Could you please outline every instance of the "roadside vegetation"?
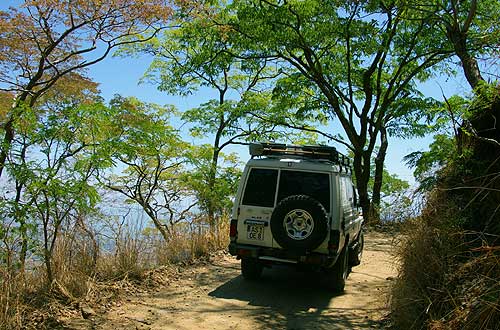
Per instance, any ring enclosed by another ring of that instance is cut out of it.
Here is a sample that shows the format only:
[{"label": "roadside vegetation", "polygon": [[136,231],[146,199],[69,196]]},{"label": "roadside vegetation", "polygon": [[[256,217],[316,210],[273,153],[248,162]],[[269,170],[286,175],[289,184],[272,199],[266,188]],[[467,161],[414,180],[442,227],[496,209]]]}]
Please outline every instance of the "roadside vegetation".
[{"label": "roadside vegetation", "polygon": [[[499,96],[497,68],[500,10],[498,0],[475,1],[431,0],[416,4],[412,1],[275,1],[239,0],[232,1],[96,0],[29,0],[0,14],[0,328],[18,329],[30,322],[49,329],[59,309],[47,302],[75,306],[107,297],[106,283],[142,282],[150,269],[204,257],[227,245],[227,225],[242,163],[231,147],[255,141],[335,144],[352,155],[356,184],[367,224],[410,217],[394,209],[413,206],[411,198],[404,193],[409,184],[386,171],[385,162],[391,138],[409,138],[435,134],[429,151],[412,153],[406,159],[414,168],[426,205],[407,223],[398,254],[402,269],[394,287],[391,309],[394,323],[404,329],[493,329],[499,322],[499,173]],[[155,85],[160,91],[194,100],[181,112],[172,105],[158,105],[126,95],[103,100],[98,83],[87,77],[87,68],[114,55],[130,59],[143,55],[152,61],[141,82]],[[443,76],[460,77],[457,67],[471,87],[471,95],[448,96],[438,100],[423,94],[418,85]],[[45,317],[32,312],[44,309]]]},{"label": "roadside vegetation", "polygon": [[459,135],[436,136],[438,143],[431,146],[431,150],[419,155],[415,163],[418,172],[422,173],[422,189],[429,189],[426,194],[426,204],[421,214],[405,224],[397,255],[401,264],[400,272],[392,291],[392,318],[399,329],[496,329],[500,323],[500,217],[499,211],[500,131],[492,119],[500,114],[500,101],[498,87],[485,85],[478,88],[475,97],[461,102],[463,124],[454,131]]},{"label": "roadside vegetation", "polygon": [[[497,82],[488,83],[485,78],[488,73],[478,59],[489,52],[475,48],[478,36],[487,36],[489,31],[482,31],[480,25],[474,26],[474,19],[481,23],[490,17],[482,3],[474,2],[452,2],[449,7],[442,8],[441,22],[456,52],[466,79],[473,91],[472,95],[448,97],[443,104],[441,122],[446,125],[438,131],[428,151],[412,153],[405,158],[415,169],[415,174],[420,183],[420,190],[425,196],[426,204],[420,214],[406,223],[397,255],[401,264],[398,277],[393,288],[391,300],[392,318],[398,329],[497,329],[500,322],[500,129],[497,123],[500,113],[500,89]],[[453,33],[459,34],[453,39]]]}]

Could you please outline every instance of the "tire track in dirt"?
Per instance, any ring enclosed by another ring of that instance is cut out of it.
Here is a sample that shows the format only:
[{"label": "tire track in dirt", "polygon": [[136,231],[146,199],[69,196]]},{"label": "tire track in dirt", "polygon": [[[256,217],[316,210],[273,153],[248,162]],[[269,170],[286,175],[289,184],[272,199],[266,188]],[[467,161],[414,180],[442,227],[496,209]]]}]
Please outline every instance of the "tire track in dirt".
[{"label": "tire track in dirt", "polygon": [[386,313],[386,292],[395,273],[394,261],[391,255],[391,237],[386,234],[371,232],[366,235],[364,256],[361,265],[354,268],[347,281],[345,293],[336,296],[327,290],[318,274],[298,272],[292,268],[276,267],[264,270],[262,278],[256,282],[245,281],[240,274],[239,261],[229,256],[217,260],[211,264],[185,269],[180,279],[160,289],[156,292],[130,297],[124,302],[92,320],[73,320],[67,323],[67,329],[96,329],[105,330],[128,329],[190,329],[239,329],[243,330],[266,329],[286,329],[290,330],[309,329],[381,329],[380,321]]}]

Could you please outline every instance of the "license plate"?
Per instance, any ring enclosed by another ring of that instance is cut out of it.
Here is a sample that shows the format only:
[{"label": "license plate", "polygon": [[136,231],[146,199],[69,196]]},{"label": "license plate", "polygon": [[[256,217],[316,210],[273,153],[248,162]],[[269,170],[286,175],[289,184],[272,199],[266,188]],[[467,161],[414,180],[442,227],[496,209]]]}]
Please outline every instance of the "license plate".
[{"label": "license plate", "polygon": [[253,240],[260,240],[260,241],[264,240],[264,226],[262,225],[248,225],[247,228],[247,238]]}]

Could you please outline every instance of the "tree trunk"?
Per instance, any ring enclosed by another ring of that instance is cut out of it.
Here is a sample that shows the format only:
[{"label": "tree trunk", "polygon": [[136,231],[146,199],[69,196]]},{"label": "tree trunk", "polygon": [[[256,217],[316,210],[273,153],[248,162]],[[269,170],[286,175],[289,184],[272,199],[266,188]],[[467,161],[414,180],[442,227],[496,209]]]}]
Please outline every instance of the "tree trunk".
[{"label": "tree trunk", "polygon": [[217,134],[216,137],[213,148],[213,154],[210,166],[208,181],[208,190],[209,194],[207,202],[207,210],[210,228],[214,231],[216,227],[216,222],[215,217],[216,209],[214,201],[214,196],[210,195],[214,192],[215,187],[218,162],[220,151],[218,146],[219,144],[220,138]]},{"label": "tree trunk", "polygon": [[13,125],[14,119],[11,117],[6,123],[4,126],[4,131],[5,131],[3,140],[1,145],[0,146],[0,179],[2,176],[2,174],[5,167],[8,155],[9,154],[13,139],[14,139],[14,129]]},{"label": "tree trunk", "polygon": [[47,247],[44,250],[44,261],[46,268],[46,273],[48,286],[50,286],[52,284],[54,280],[51,259],[51,255]]},{"label": "tree trunk", "polygon": [[385,128],[382,128],[380,131],[381,144],[376,156],[375,161],[375,167],[374,180],[372,194],[372,199],[370,207],[369,219],[370,223],[380,223],[380,214],[381,192],[383,181],[383,172],[385,160],[386,155],[388,146],[387,136],[387,132]]},{"label": "tree trunk", "polygon": [[49,247],[49,232],[48,227],[49,219],[48,215],[43,214],[43,228],[44,246],[43,253],[44,261],[46,268],[46,272],[48,288],[52,284],[54,279],[53,275],[51,255],[51,250]]},{"label": "tree trunk", "polygon": [[155,214],[153,210],[146,204],[144,203],[140,203],[143,208],[143,209],[153,222],[156,228],[160,233],[166,242],[170,241],[172,237],[171,233],[168,227],[163,225],[158,219]]},{"label": "tree trunk", "polygon": [[93,231],[86,226],[85,221],[85,217],[83,213],[79,213],[76,220],[81,229],[87,234],[90,239],[92,246],[92,269],[88,271],[95,272],[97,264],[97,260],[99,255],[99,246],[97,242],[97,240]]},{"label": "tree trunk", "polygon": [[[208,182],[207,207],[208,219],[211,231],[215,233],[217,226],[217,222],[215,218],[216,208],[214,201],[215,196],[211,194],[213,194],[215,187],[217,170],[218,166],[218,161],[220,153],[220,141],[221,137],[226,125],[225,120],[223,113],[221,113],[219,119],[219,126],[216,133],[213,145],[213,153],[209,173]],[[225,94],[226,90],[220,90],[219,97],[219,105],[222,106],[225,101]]]},{"label": "tree trunk", "polygon": [[22,277],[23,276],[24,278],[26,260],[28,248],[28,239],[26,226],[24,222],[23,222],[20,227],[21,237],[21,248],[19,256],[20,268],[20,272]]},{"label": "tree trunk", "polygon": [[[23,206],[20,206],[20,202],[25,184],[27,179],[21,178],[22,179],[16,178],[16,189],[15,206],[15,219],[19,224],[19,228],[21,235],[21,248],[19,256],[20,268],[21,275],[24,277],[25,271],[25,264],[27,255],[28,247],[28,242],[29,238],[27,232],[28,228],[27,228],[25,212],[21,211],[20,207],[27,207],[27,205]],[[27,144],[24,144],[21,150],[20,156],[22,164],[25,165],[26,161],[26,156]]]},{"label": "tree trunk", "polygon": [[[361,205],[365,222],[369,222],[369,217],[368,217],[370,209],[370,199],[368,195],[368,184],[370,176],[369,163],[370,162],[366,163],[366,154],[362,151],[354,151],[354,158],[353,167],[356,179],[356,187],[358,191],[360,205]],[[365,165],[368,164],[368,167]]]},{"label": "tree trunk", "polygon": [[[11,107],[8,121],[5,124],[3,128],[5,132],[2,143],[0,145],[0,179],[3,173],[12,144],[15,135],[14,124],[18,117],[18,111],[22,111],[21,107],[26,103],[28,96],[28,92],[23,92],[19,97],[15,99]],[[28,106],[32,106],[37,98],[32,96]]]},{"label": "tree trunk", "polygon": [[448,40],[452,43],[454,50],[456,54],[459,58],[466,78],[470,86],[475,89],[480,81],[485,81],[481,74],[477,61],[473,56],[471,56],[467,47],[467,30],[461,28],[457,21],[454,25],[448,25],[446,29],[447,35]]}]

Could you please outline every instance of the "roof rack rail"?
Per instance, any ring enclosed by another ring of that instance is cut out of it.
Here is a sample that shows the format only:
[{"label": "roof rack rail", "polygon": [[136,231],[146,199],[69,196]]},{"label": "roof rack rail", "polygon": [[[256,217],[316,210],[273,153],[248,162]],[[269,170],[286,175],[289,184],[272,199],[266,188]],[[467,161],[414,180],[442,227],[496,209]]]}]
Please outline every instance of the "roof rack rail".
[{"label": "roof rack rail", "polygon": [[351,163],[350,159],[346,156],[337,151],[335,147],[319,145],[290,145],[278,143],[249,143],[249,152],[252,157],[259,156],[298,156],[306,158],[321,160],[327,160],[342,166],[350,167]]}]

